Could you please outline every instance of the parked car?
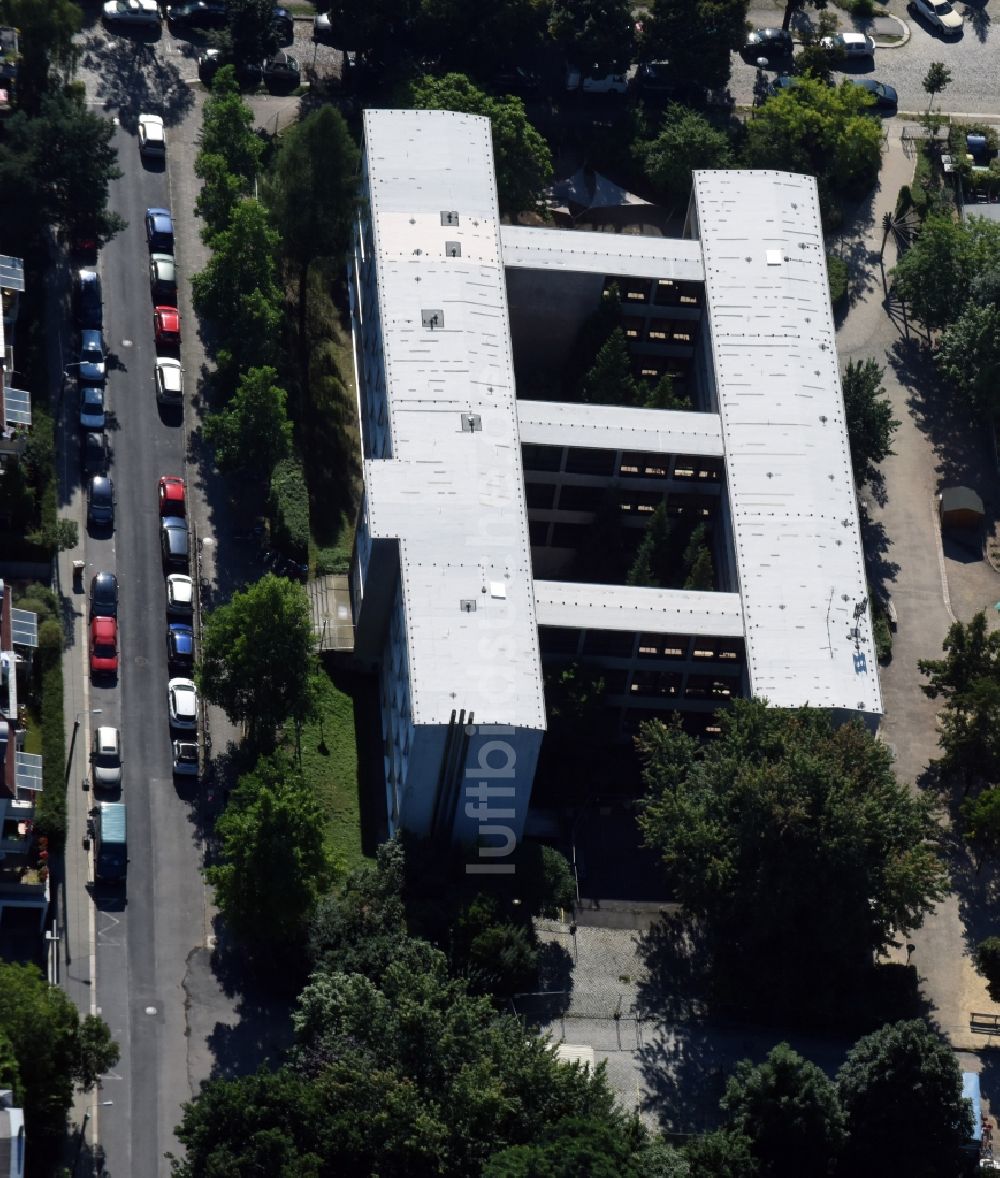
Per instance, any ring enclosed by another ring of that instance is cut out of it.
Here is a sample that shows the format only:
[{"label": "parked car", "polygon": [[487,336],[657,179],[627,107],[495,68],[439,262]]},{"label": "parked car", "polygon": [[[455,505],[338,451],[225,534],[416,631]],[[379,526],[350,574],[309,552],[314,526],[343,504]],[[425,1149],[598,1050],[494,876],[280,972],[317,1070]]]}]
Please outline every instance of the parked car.
[{"label": "parked car", "polygon": [[108,0],[103,7],[103,20],[106,25],[117,25],[160,30],[161,19],[157,0]]},{"label": "parked car", "polygon": [[101,331],[92,329],[84,329],[80,335],[81,342],[78,365],[79,381],[84,384],[103,384],[106,378],[106,358],[103,337]]},{"label": "parked car", "polygon": [[259,67],[246,66],[245,75],[248,82],[261,81],[270,89],[293,89],[301,84],[301,71],[298,59],[284,51],[278,53],[264,60]]},{"label": "parked car", "polygon": [[189,672],[194,666],[194,633],[190,624],[174,622],[168,625],[167,636],[167,652],[168,664],[171,668]]},{"label": "parked car", "polygon": [[114,494],[112,480],[104,475],[94,475],[88,483],[87,510],[87,519],[90,526],[114,528]]},{"label": "parked car", "polygon": [[92,577],[90,587],[90,616],[117,618],[118,610],[118,584],[115,574],[108,572],[99,572]]},{"label": "parked car", "polygon": [[154,253],[150,257],[149,273],[151,294],[155,302],[176,305],[177,289],[175,261],[172,254]]},{"label": "parked car", "polygon": [[790,57],[793,52],[793,40],[790,32],[781,28],[768,27],[755,29],[749,33],[741,50],[741,55],[748,61],[752,63],[761,57],[770,61]]},{"label": "parked car", "polygon": [[75,310],[76,324],[79,329],[101,331],[103,327],[103,315],[102,296],[100,276],[94,271],[82,268],[76,273],[75,288]]},{"label": "parked car", "polygon": [[173,254],[174,237],[172,221],[169,210],[161,208],[148,208],[145,214],[146,234],[149,247],[151,252]]},{"label": "parked car", "polygon": [[168,708],[171,727],[178,729],[197,729],[198,706],[197,689],[193,680],[178,677],[170,679],[168,685]]},{"label": "parked car", "polygon": [[595,94],[627,94],[630,81],[630,71],[608,70],[595,64],[588,73],[584,74],[578,69],[568,69],[566,77],[566,90],[571,91],[579,90],[584,93]]},{"label": "parked car", "polygon": [[118,630],[116,618],[98,616],[91,619],[89,633],[90,667],[92,676],[118,674]]},{"label": "parked car", "polygon": [[91,772],[92,782],[95,789],[120,789],[122,785],[123,766],[119,729],[109,726],[94,727],[91,748]]},{"label": "parked car", "polygon": [[105,414],[104,391],[103,386],[93,385],[80,385],[80,427],[84,430],[105,430]]},{"label": "parked car", "polygon": [[227,22],[227,7],[223,0],[192,0],[186,3],[167,5],[167,21],[169,26],[176,31],[187,29],[203,30],[223,28]]},{"label": "parked car", "polygon": [[193,615],[194,593],[194,584],[191,577],[183,574],[172,574],[166,577],[166,592],[167,614],[173,616],[189,616]]},{"label": "parked car", "polygon": [[173,773],[178,776],[197,776],[199,771],[198,758],[198,746],[196,742],[183,740],[174,740],[172,743],[173,763]]},{"label": "parked car", "polygon": [[186,512],[186,487],[184,479],[178,476],[168,476],[160,477],[158,484],[158,503],[160,516],[184,516]]},{"label": "parked car", "polygon": [[518,96],[535,94],[541,89],[541,80],[539,75],[519,65],[512,65],[499,67],[491,78],[490,87],[493,91],[502,94],[510,94]]},{"label": "parked car", "polygon": [[918,15],[922,17],[933,27],[945,35],[956,35],[963,27],[963,17],[953,9],[948,0],[912,0],[908,5],[908,11],[913,15]]},{"label": "parked car", "polygon": [[822,38],[820,43],[822,48],[848,59],[867,58],[874,59],[875,44],[872,38],[866,34],[853,32],[833,34]]},{"label": "parked car", "polygon": [[161,517],[161,547],[164,566],[187,569],[189,565],[189,545],[187,525],[184,518],[176,516]]},{"label": "parked car", "polygon": [[146,157],[164,159],[166,152],[165,131],[163,118],[156,115],[140,114],[138,121],[138,137],[140,154]]},{"label": "parked car", "polygon": [[280,44],[290,44],[294,37],[294,16],[288,9],[277,5],[273,10],[271,24]]},{"label": "parked car", "polygon": [[157,356],[155,367],[156,397],[159,404],[173,406],[179,406],[183,399],[183,375],[180,361],[171,357]]},{"label": "parked car", "polygon": [[155,306],[154,311],[154,327],[155,341],[158,348],[177,349],[180,345],[180,317],[177,308],[172,306]]},{"label": "parked car", "polygon": [[80,446],[81,470],[82,478],[86,480],[95,475],[108,474],[110,454],[106,433],[102,431],[88,430],[82,435]]},{"label": "parked car", "polygon": [[898,100],[897,93],[894,88],[874,79],[866,78],[861,79],[853,78],[847,80],[852,84],[866,90],[872,97],[874,110],[888,111],[897,109]]}]

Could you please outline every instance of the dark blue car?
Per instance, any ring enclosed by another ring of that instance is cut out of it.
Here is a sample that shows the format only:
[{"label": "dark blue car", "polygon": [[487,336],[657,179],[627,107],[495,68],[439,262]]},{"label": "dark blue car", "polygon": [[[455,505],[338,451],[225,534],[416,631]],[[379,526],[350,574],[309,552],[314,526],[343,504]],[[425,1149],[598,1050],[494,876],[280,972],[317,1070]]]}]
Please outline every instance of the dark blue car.
[{"label": "dark blue car", "polygon": [[167,647],[168,661],[171,667],[181,670],[189,670],[193,668],[194,662],[194,632],[190,625],[182,623],[170,623],[167,634]]},{"label": "dark blue car", "polygon": [[162,208],[147,208],[145,216],[146,231],[148,244],[151,252],[173,254],[174,234],[170,211]]}]

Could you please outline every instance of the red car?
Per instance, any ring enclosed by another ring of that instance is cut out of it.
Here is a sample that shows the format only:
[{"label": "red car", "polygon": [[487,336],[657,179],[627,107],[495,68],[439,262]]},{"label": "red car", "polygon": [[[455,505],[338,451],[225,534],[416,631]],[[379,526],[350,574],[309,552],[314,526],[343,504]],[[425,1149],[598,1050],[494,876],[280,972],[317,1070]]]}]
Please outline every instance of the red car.
[{"label": "red car", "polygon": [[116,618],[94,617],[90,624],[90,667],[92,675],[118,674],[118,630]]},{"label": "red car", "polygon": [[167,475],[160,478],[158,486],[159,512],[160,516],[184,516],[186,512],[186,488],[185,481],[178,476]]},{"label": "red car", "polygon": [[180,317],[177,308],[166,306],[156,306],[154,312],[154,324],[155,338],[157,345],[176,348],[180,346]]}]

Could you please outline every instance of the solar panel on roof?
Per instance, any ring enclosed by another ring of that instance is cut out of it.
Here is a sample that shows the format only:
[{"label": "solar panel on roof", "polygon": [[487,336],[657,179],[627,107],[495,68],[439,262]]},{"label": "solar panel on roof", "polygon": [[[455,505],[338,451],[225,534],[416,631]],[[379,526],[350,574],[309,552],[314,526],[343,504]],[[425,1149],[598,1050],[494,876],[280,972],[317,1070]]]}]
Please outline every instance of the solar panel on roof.
[{"label": "solar panel on roof", "polygon": [[34,648],[38,646],[38,630],[37,615],[33,612],[20,609],[11,608],[11,619],[12,639],[13,643]]},{"label": "solar panel on roof", "polygon": [[25,291],[24,274],[24,266],[23,259],[4,255],[0,255],[0,286],[19,291]]},{"label": "solar panel on roof", "polygon": [[32,425],[31,396],[29,392],[11,387],[5,387],[3,391],[4,415],[4,423],[9,426],[28,426]]},{"label": "solar panel on roof", "polygon": [[34,792],[41,792],[43,787],[42,780],[42,759],[40,755],[17,751],[15,755],[15,784],[18,789],[24,789]]}]

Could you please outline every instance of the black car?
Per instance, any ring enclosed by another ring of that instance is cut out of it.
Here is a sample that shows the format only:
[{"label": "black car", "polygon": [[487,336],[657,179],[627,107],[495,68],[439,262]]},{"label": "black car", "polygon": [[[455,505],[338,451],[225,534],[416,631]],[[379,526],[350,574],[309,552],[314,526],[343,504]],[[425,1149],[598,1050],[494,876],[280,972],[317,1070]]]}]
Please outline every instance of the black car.
[{"label": "black car", "polygon": [[173,568],[181,569],[186,571],[189,565],[189,546],[186,522],[182,517],[172,516],[162,517],[161,524],[161,540],[162,556],[164,565]]},{"label": "black car", "polygon": [[218,29],[225,27],[228,18],[227,7],[223,0],[188,0],[190,2],[170,5],[167,11],[167,21],[171,28],[180,29],[195,29],[199,30]]},{"label": "black car", "polygon": [[790,57],[793,52],[793,39],[788,31],[778,28],[757,28],[749,34],[741,51],[743,57],[752,63],[759,58],[770,60]]},{"label": "black car", "polygon": [[88,524],[93,527],[114,528],[114,496],[112,480],[105,475],[94,475],[88,483],[88,491],[87,514]]},{"label": "black car", "polygon": [[521,66],[515,65],[498,69],[491,79],[491,89],[501,94],[524,95],[532,95],[538,92],[541,86],[541,79],[537,74]]},{"label": "black car", "polygon": [[293,89],[300,85],[301,75],[299,63],[295,57],[283,51],[264,60],[259,67],[247,65],[241,77],[241,83],[255,85],[262,81],[270,89]]},{"label": "black car", "polygon": [[91,579],[90,592],[90,616],[117,618],[118,614],[118,588],[116,575],[108,572],[99,572]]},{"label": "black car", "polygon": [[82,269],[77,272],[75,286],[75,298],[76,324],[79,329],[101,331],[103,327],[103,314],[100,276],[92,270]]},{"label": "black car", "polygon": [[186,672],[191,670],[194,665],[194,633],[190,624],[174,622],[169,625],[167,633],[167,652],[168,662],[171,668]]},{"label": "black car", "polygon": [[81,437],[81,470],[84,480],[96,475],[107,475],[109,466],[109,449],[106,432],[102,431],[85,431]]}]

